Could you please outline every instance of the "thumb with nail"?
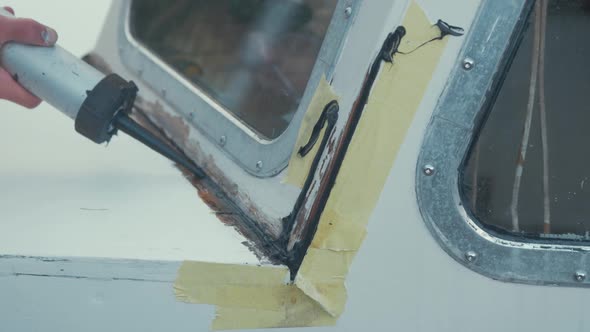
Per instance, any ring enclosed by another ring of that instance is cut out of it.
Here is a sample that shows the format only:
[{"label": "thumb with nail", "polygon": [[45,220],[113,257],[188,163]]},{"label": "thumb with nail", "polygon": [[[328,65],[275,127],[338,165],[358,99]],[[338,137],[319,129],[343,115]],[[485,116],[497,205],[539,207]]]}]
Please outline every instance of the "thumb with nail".
[{"label": "thumb with nail", "polygon": [[[54,46],[58,39],[58,35],[55,30],[31,19],[14,17],[14,10],[9,7],[4,7],[4,12],[7,15],[0,15],[0,47],[9,42],[12,42],[37,46],[48,47]],[[41,100],[26,90],[4,69],[0,67],[0,99],[5,99],[23,106],[27,108],[34,108],[40,104]]]}]

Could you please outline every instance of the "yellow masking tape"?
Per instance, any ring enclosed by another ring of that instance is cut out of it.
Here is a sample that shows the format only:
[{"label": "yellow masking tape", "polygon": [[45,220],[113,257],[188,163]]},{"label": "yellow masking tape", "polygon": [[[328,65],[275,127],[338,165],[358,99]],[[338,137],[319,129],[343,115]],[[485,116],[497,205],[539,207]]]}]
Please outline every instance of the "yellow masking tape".
[{"label": "yellow masking tape", "polygon": [[333,325],[336,319],[324,310],[307,296],[296,286],[287,282],[289,277],[289,271],[286,267],[278,266],[259,266],[224,264],[200,262],[184,262],[181,267],[174,287],[177,299],[190,303],[212,304],[217,306],[215,319],[211,328],[224,330],[231,329],[284,327]]},{"label": "yellow masking tape", "polygon": [[259,310],[251,308],[238,308],[217,306],[216,317],[212,325],[212,329],[218,330],[269,328],[301,327],[310,326],[330,326],[335,325],[337,319],[324,311],[316,302],[312,301],[300,290],[295,286],[285,286],[288,291],[286,295],[282,294],[284,300],[284,304],[275,310]]},{"label": "yellow masking tape", "polygon": [[[299,148],[305,145],[310,138],[313,129],[326,105],[334,100],[339,100],[327,81],[323,75],[315,92],[307,111],[302,121],[295,147],[292,153],[284,182],[302,188],[310,170],[311,165],[319,149],[320,144],[317,142],[310,152],[304,158],[298,155]],[[325,127],[320,134],[320,142],[325,132]]]},{"label": "yellow masking tape", "polygon": [[[346,302],[345,279],[351,264],[366,235],[366,225],[381,194],[384,184],[430,81],[446,44],[444,40],[430,43],[407,55],[395,54],[394,64],[384,63],[374,85],[366,107],[358,125],[319,223],[317,231],[293,284],[287,284],[288,272],[286,267],[220,264],[193,262],[185,262],[180,269],[175,285],[176,296],[180,300],[193,303],[205,303],[217,305],[217,314],[212,329],[238,329],[334,325],[344,310]],[[404,51],[411,50],[425,41],[440,35],[440,31],[432,26],[418,5],[412,3],[403,22],[407,32],[399,48]],[[334,98],[327,82],[322,80],[310,107],[311,116],[306,115],[295,150],[306,143],[313,127],[325,105]],[[287,182],[302,186],[316,151],[308,154],[308,159],[294,155],[289,166]]]},{"label": "yellow masking tape", "polygon": [[[419,106],[446,44],[446,40],[431,42],[409,55],[395,54],[394,64],[384,63],[373,88],[361,120],[358,125],[344,160],[337,180],[326,206],[316,233],[296,279],[296,285],[309,296],[322,305],[325,310],[336,316],[343,312],[346,295],[344,284],[344,277],[356,252],[360,247],[366,233],[366,225],[383,189],[384,184],[409,127]],[[440,35],[440,31],[429,23],[421,9],[414,2],[410,7],[404,22],[407,33],[399,49],[413,49],[424,42]]]},{"label": "yellow masking tape", "polygon": [[214,304],[224,306],[228,306],[263,309],[275,309],[281,305],[281,299],[274,296],[284,288],[289,273],[288,268],[279,266],[258,266],[223,264],[199,262],[184,262],[181,267],[174,287],[177,298],[185,302],[193,303]]}]

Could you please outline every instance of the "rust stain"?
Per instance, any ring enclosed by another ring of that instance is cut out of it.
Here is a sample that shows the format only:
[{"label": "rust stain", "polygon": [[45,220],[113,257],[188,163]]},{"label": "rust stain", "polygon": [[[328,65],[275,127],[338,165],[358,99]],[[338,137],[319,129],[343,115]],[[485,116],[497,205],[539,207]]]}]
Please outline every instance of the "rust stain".
[{"label": "rust stain", "polygon": [[190,130],[187,124],[183,121],[181,117],[169,114],[160,103],[158,100],[154,103],[149,104],[149,107],[140,107],[144,110],[149,109],[150,111],[146,113],[147,117],[154,123],[158,125],[158,129],[163,130],[170,139],[180,146],[185,146],[189,136]]},{"label": "rust stain", "polygon": [[192,129],[184,120],[181,116],[169,114],[159,102],[149,103],[142,100],[137,105],[143,111],[150,121],[154,123],[157,127],[165,132],[167,138],[176,144],[178,149],[202,168],[207,171],[206,172],[224,192],[228,197],[232,197],[242,210],[259,223],[261,228],[276,239],[281,235],[282,228],[271,220],[267,220],[263,213],[261,213],[249,196],[239,190],[239,186],[234,182],[228,179],[223,170],[218,167],[211,156],[204,153],[199,143],[190,139],[190,134]]},{"label": "rust stain", "polygon": [[[223,171],[218,168],[210,156],[206,156],[199,143],[189,139],[191,128],[186,124],[181,116],[172,115],[164,109],[163,105],[158,102],[150,103],[138,97],[132,117],[148,130],[160,138],[177,151],[184,154],[205,170],[208,176],[204,179],[196,179],[191,172],[176,164],[176,166],[193,186],[204,203],[211,208],[213,214],[224,224],[234,228],[243,236],[250,241],[246,245],[260,260],[265,259],[272,262],[280,262],[273,259],[273,249],[269,242],[275,239],[280,232],[269,227],[266,223],[260,222],[260,214],[253,206],[249,198],[241,194],[237,185],[229,180],[224,176]],[[246,223],[243,208],[236,203],[241,201],[248,203],[246,211],[252,221]]]},{"label": "rust stain", "polygon": [[265,219],[249,196],[239,190],[239,186],[234,182],[228,179],[220,168],[214,163],[211,156],[198,158],[198,156],[204,156],[199,144],[191,140],[188,140],[187,145],[188,156],[193,160],[197,160],[197,163],[206,170],[207,174],[213,179],[220,188],[222,188],[227,197],[231,197],[248,216],[257,221],[258,226],[275,239],[279,236],[281,229],[273,228],[273,225],[271,221]]}]

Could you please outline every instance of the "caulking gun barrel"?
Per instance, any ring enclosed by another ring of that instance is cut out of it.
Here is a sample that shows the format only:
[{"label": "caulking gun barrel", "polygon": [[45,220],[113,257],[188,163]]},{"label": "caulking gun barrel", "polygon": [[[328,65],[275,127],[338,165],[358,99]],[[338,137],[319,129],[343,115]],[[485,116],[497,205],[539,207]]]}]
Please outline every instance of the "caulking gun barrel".
[{"label": "caulking gun barrel", "polygon": [[[109,141],[116,132],[116,116],[130,111],[136,96],[137,88],[133,82],[128,82],[116,74],[111,74],[106,76],[58,45],[51,47],[44,47],[24,45],[11,42],[4,45],[0,52],[0,61],[3,67],[24,87],[31,92],[74,120],[76,131],[98,144]],[[6,15],[7,11],[0,11],[1,15]]]},{"label": "caulking gun barrel", "polygon": [[[89,65],[58,45],[51,47],[42,47],[9,42],[4,45],[0,51],[0,62],[3,68],[9,72],[17,82],[29,91],[72,119],[76,121],[76,130],[97,143],[108,141],[114,132],[111,128],[107,130],[103,127],[112,127],[111,123],[114,117],[115,113],[119,111],[120,105],[111,105],[117,108],[112,110],[91,110],[93,114],[98,111],[106,113],[96,119],[107,123],[99,123],[84,113],[85,105],[92,101],[91,93],[105,81],[105,75]],[[80,121],[83,128],[102,126],[101,133],[93,132],[86,132],[78,130]],[[14,17],[11,13],[0,7],[0,15],[10,18]]]},{"label": "caulking gun barrel", "polygon": [[12,43],[8,43],[2,48],[1,57],[2,66],[24,87],[72,119],[75,120],[82,105],[88,96],[86,91],[90,91],[106,76],[99,71],[83,62],[68,51],[59,46],[49,47],[38,47]]},{"label": "caulking gun barrel", "polygon": [[[203,171],[183,155],[173,149],[134,121],[128,116],[134,103],[138,89],[133,82],[129,82],[115,74],[104,75],[69,52],[57,45],[50,47],[31,46],[7,42],[0,51],[0,61],[3,67],[25,88],[74,120],[76,132],[99,144],[109,141],[119,129],[157,152],[181,165],[200,178],[204,177]],[[12,14],[0,8],[0,15],[12,17]]]}]

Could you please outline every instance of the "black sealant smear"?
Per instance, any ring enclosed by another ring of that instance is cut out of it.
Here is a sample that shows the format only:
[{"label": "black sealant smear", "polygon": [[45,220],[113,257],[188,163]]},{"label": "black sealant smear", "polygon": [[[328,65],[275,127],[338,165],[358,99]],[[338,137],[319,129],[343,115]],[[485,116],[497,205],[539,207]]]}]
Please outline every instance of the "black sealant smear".
[{"label": "black sealant smear", "polygon": [[[228,194],[209,176],[205,176],[204,178],[198,179],[207,190],[215,193],[216,197],[225,204],[225,211],[221,214],[230,215],[235,215],[235,219],[239,220],[241,224],[247,232],[244,236],[250,241],[259,244],[254,252],[257,257],[259,252],[266,256],[274,264],[280,264],[287,261],[288,257],[286,251],[286,247],[275,241],[273,236],[267,233],[258,223],[242,210]],[[149,124],[150,128],[163,137],[167,137],[163,129],[157,127],[149,117],[145,111],[138,107],[133,107],[133,113],[144,121]],[[181,147],[168,138],[167,142],[179,153],[183,153]]]},{"label": "black sealant smear", "polygon": [[[322,154],[326,147],[329,139],[334,129],[338,118],[339,106],[338,101],[334,100],[326,105],[314,127],[308,143],[301,147],[298,152],[299,157],[305,157],[311,150],[317,141],[322,130],[326,125],[326,129],[318,151],[315,156],[303,187],[299,195],[292,211],[289,216],[283,218],[284,226],[282,233],[279,240],[286,250],[292,230],[295,224],[295,220],[306,198],[308,192],[313,182],[315,174],[320,162]],[[289,255],[286,263],[292,272],[293,270],[290,263],[293,259]]]},{"label": "black sealant smear", "polygon": [[[292,250],[288,254],[288,260],[287,265],[290,270],[291,280],[294,280],[304,258],[316,232],[319,224],[319,220],[322,215],[328,199],[333,188],[341,166],[351,141],[366,105],[372,88],[379,72],[383,61],[388,62],[393,61],[392,55],[397,51],[397,47],[405,34],[405,28],[400,25],[394,32],[389,34],[384,43],[377,57],[370,68],[357,101],[351,113],[349,130],[345,132],[341,144],[342,148],[338,151],[334,157],[334,170],[327,175],[326,191],[320,192],[318,199],[319,204],[317,213],[313,216],[309,224],[311,228],[306,235],[300,242],[296,243]],[[310,172],[306,181],[312,182],[314,174]],[[298,211],[294,209],[290,217],[296,215]],[[307,190],[304,190],[300,196],[305,197]],[[287,241],[290,234],[290,229],[287,235]],[[322,154],[318,153],[317,158]]]},{"label": "black sealant smear", "polygon": [[338,112],[331,109],[334,107],[338,107],[337,103],[335,100],[327,104],[313,128],[312,132],[309,139],[308,143],[300,147],[298,151],[298,155],[303,158],[310,152],[317,142],[320,134],[326,123],[327,122],[332,122],[327,117],[329,116],[328,112]]},{"label": "black sealant smear", "polygon": [[406,35],[406,30],[403,26],[399,26],[394,32],[389,34],[385,41],[381,51],[381,56],[382,60],[389,63],[393,63],[393,58],[394,54],[399,53],[398,49],[402,39]]},{"label": "black sealant smear", "polygon": [[[294,280],[299,269],[316,232],[325,207],[335,183],[344,159],[368,101],[371,91],[382,65],[382,62],[393,63],[393,58],[396,53],[400,53],[398,48],[403,38],[406,34],[406,29],[402,26],[398,26],[394,32],[390,33],[384,42],[380,51],[370,68],[356,103],[351,113],[349,121],[349,129],[344,133],[341,144],[341,148],[337,149],[333,160],[334,168],[327,176],[326,189],[319,194],[318,201],[318,209],[309,224],[311,228],[304,238],[300,242],[296,243],[294,247],[288,254],[288,260],[287,265],[290,270],[291,280]],[[418,48],[426,44],[436,40],[442,40],[446,35],[457,36],[461,36],[464,32],[462,28],[452,26],[441,20],[436,23],[441,31],[441,36],[435,38],[422,44]],[[310,172],[306,183],[313,180],[314,172]],[[294,209],[292,213],[289,217],[295,216],[298,210]],[[307,190],[303,190],[300,198],[306,194]],[[319,152],[315,159],[318,159],[321,154]],[[284,241],[288,241],[289,233]]]},{"label": "black sealant smear", "polygon": [[434,41],[441,40],[445,38],[443,37],[450,36],[462,36],[464,33],[464,29],[460,27],[451,25],[440,19],[439,19],[435,25],[440,29],[441,35],[424,42],[412,50],[407,52],[398,51],[398,53],[406,55],[414,52],[424,46]]}]

